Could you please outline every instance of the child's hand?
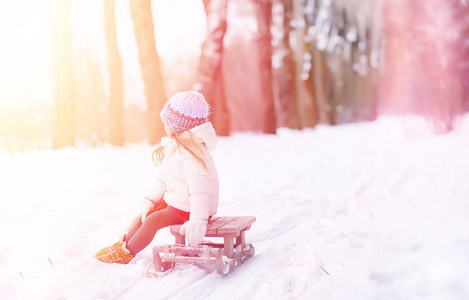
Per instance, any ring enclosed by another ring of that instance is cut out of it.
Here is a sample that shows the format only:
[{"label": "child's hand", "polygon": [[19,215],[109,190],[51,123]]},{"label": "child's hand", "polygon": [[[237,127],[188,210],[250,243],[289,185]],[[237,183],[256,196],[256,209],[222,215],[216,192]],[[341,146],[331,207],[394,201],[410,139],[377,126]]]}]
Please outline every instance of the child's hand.
[{"label": "child's hand", "polygon": [[180,233],[181,235],[185,235],[187,243],[191,246],[195,246],[201,243],[205,235],[207,228],[207,221],[205,220],[190,220],[183,224],[181,228]]}]

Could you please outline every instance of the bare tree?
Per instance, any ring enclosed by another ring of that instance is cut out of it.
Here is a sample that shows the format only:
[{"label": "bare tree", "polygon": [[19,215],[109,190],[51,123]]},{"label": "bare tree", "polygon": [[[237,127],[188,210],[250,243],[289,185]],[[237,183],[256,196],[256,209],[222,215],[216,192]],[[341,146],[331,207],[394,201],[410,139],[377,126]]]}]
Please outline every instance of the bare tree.
[{"label": "bare tree", "polygon": [[76,135],[76,108],[77,104],[74,80],[74,75],[73,60],[71,44],[71,30],[69,21],[71,12],[72,0],[54,0],[52,3],[52,27],[53,31],[52,64],[52,74],[54,82],[54,117],[52,143],[52,148],[57,149],[66,146],[74,146]]},{"label": "bare tree", "polygon": [[[424,115],[432,125],[435,132],[440,133],[446,133],[454,129],[455,123],[462,110],[463,103],[460,79],[457,68],[460,58],[457,54],[459,45],[451,35],[460,35],[460,26],[455,22],[457,9],[449,1],[439,0],[424,1],[420,0],[409,3],[408,9],[412,12],[411,29],[413,33],[412,53],[415,61],[414,71],[416,75],[413,83],[415,107],[421,106]],[[425,106],[420,102],[425,98]],[[434,47],[436,41],[438,41],[438,47]]]},{"label": "bare tree", "polygon": [[278,8],[272,20],[279,20],[273,24],[279,35],[274,41],[273,57],[276,57],[276,61],[273,65],[273,82],[274,100],[277,117],[277,125],[280,127],[286,127],[298,129],[302,128],[302,122],[298,102],[297,92],[295,86],[296,79],[295,68],[295,61],[293,55],[293,50],[290,41],[290,35],[294,30],[292,23],[293,13],[292,0],[277,0],[273,3],[276,7],[281,9],[280,13]]},{"label": "bare tree", "polygon": [[311,49],[316,101],[318,109],[319,122],[329,124],[335,124],[335,112],[333,104],[332,106],[333,94],[333,78],[328,65],[327,45],[328,45],[331,28],[331,16],[330,12],[331,8],[331,2],[329,1],[319,0],[315,5],[317,10],[316,14],[314,35],[312,37],[312,45]]},{"label": "bare tree", "polygon": [[103,0],[104,10],[104,20],[108,57],[108,63],[110,74],[110,94],[109,109],[110,113],[109,124],[109,140],[112,145],[119,146],[124,146],[124,118],[123,83],[123,77],[122,64],[118,48],[115,13],[115,0]]},{"label": "bare tree", "polygon": [[130,10],[133,23],[138,53],[141,72],[145,88],[145,92],[147,108],[147,118],[146,122],[148,130],[149,140],[150,144],[156,144],[165,134],[164,127],[162,123],[158,121],[160,111],[163,109],[166,99],[163,76],[160,66],[159,58],[156,47],[154,32],[154,25],[152,15],[151,0],[130,0]]},{"label": "bare tree", "polygon": [[314,44],[315,40],[312,31],[307,31],[313,24],[313,8],[308,1],[304,0],[293,1],[292,10],[294,18],[295,56],[295,87],[298,98],[298,104],[300,111],[302,126],[307,127],[315,127],[319,122],[319,111],[317,100],[320,99],[317,92],[321,90],[316,84],[314,75],[317,70],[317,61],[314,55]]},{"label": "bare tree", "polygon": [[[459,1],[453,0],[452,3],[453,6],[456,11],[455,15],[455,19],[459,26],[459,30],[461,38],[458,40],[460,41],[457,47],[458,48],[457,52],[461,61],[468,62],[469,60],[469,43],[461,41],[469,41],[469,6],[465,1],[461,0]],[[469,81],[466,79],[469,78],[469,64],[465,63],[460,63],[462,64],[458,64],[459,73],[461,85],[462,101],[463,111],[465,112],[469,111]]]},{"label": "bare tree", "polygon": [[264,120],[263,133],[275,133],[277,125],[276,118],[273,95],[272,55],[272,37],[271,33],[272,17],[272,0],[257,0],[256,7],[258,26],[258,41],[259,61],[261,92],[263,96],[264,106]]},{"label": "bare tree", "polygon": [[86,141],[91,146],[98,146],[107,141],[108,129],[109,109],[106,97],[103,72],[98,60],[92,58],[91,52],[89,46],[76,49],[75,67],[74,71],[77,90],[76,136],[77,140]]},{"label": "bare tree", "polygon": [[315,127],[320,121],[320,117],[317,91],[318,89],[315,83],[314,68],[318,62],[314,60],[312,53],[316,45],[314,44],[315,40],[313,37],[314,29],[314,22],[317,15],[316,1],[310,0],[302,0],[300,2],[303,12],[302,17],[304,20],[304,25],[301,25],[301,22],[297,22],[297,29],[295,29],[301,33],[296,37],[301,38],[297,40],[298,46],[303,52],[298,59],[299,64],[297,66],[301,69],[298,70],[299,78],[297,78],[299,85],[300,93],[302,97],[301,105],[303,118],[303,126],[308,127]]},{"label": "bare tree", "polygon": [[227,24],[226,16],[228,0],[203,0],[207,21],[207,36],[202,46],[202,51],[199,64],[198,76],[196,88],[202,93],[213,110],[211,120],[216,130],[218,135],[227,136],[230,131],[230,117],[226,102],[224,95],[224,89],[221,68],[223,56],[223,42]]}]

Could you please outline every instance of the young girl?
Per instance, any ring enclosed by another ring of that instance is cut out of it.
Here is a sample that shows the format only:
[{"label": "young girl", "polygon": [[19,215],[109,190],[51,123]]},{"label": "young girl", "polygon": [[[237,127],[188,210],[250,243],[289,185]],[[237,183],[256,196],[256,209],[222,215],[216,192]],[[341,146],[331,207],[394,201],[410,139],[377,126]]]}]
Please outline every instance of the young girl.
[{"label": "young girl", "polygon": [[213,151],[217,143],[216,133],[211,123],[207,121],[208,113],[208,106],[202,94],[192,91],[179,93],[170,98],[160,115],[165,126],[168,137],[163,138],[157,148],[153,153],[153,159],[157,167],[158,175],[154,181],[154,185],[145,197],[147,205],[137,223],[116,243],[99,251],[95,256],[98,260],[108,263],[116,263],[127,264],[142,250],[150,244],[159,229],[175,224],[184,224],[181,229],[181,234],[186,234],[186,240],[189,245],[197,245],[202,241],[206,231],[208,219],[217,212],[219,183],[216,167],[209,151]]}]

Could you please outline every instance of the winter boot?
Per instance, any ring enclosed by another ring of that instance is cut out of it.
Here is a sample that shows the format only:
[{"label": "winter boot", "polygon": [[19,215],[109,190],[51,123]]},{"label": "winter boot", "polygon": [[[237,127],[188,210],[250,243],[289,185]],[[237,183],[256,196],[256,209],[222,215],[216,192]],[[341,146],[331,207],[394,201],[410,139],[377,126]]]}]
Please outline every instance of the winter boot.
[{"label": "winter boot", "polygon": [[120,240],[110,247],[106,247],[96,253],[95,258],[103,262],[108,263],[115,263],[126,264],[130,262],[135,256],[126,248],[126,242]]}]

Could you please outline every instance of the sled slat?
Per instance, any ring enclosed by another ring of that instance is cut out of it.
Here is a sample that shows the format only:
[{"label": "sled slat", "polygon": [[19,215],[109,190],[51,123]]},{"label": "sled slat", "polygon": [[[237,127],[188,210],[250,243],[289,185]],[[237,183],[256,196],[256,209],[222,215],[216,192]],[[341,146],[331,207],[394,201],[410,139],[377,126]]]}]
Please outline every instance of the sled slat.
[{"label": "sled slat", "polygon": [[[253,222],[255,222],[256,218],[252,216],[244,216],[242,217],[214,217],[208,222],[206,236],[209,237],[216,237],[225,234],[232,234],[239,235],[241,231],[249,229]],[[171,233],[177,238],[181,235],[179,233],[182,225],[172,225],[170,229]],[[180,244],[180,241],[176,242]]]},{"label": "sled slat", "polygon": [[216,259],[214,258],[208,259],[208,260],[201,257],[191,257],[181,256],[178,256],[174,257],[170,257],[163,259],[167,262],[178,263],[203,263],[207,264],[207,263],[211,264],[215,264],[216,263]]},{"label": "sled slat", "polygon": [[239,218],[240,217],[218,217],[218,218],[214,220],[210,220],[207,227],[207,233],[211,234],[215,234],[218,233],[219,228],[227,227],[229,228],[231,223],[235,220]]},{"label": "sled slat", "polygon": [[216,228],[216,233],[219,234],[226,234],[233,233],[237,235],[239,235],[241,231],[248,229],[255,220],[255,217],[237,217],[235,218],[230,220],[226,223]]},{"label": "sled slat", "polygon": [[[156,246],[152,249],[160,253],[166,253],[167,250],[168,252],[169,253],[173,253],[177,255],[202,255],[205,253],[205,249],[207,249],[203,246],[196,246],[176,245],[170,245],[166,246]],[[210,255],[216,256],[220,256],[221,251],[222,250],[218,248],[208,247],[208,248]]]}]

